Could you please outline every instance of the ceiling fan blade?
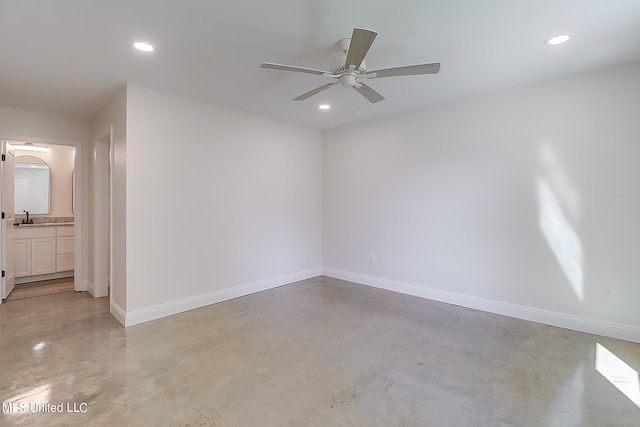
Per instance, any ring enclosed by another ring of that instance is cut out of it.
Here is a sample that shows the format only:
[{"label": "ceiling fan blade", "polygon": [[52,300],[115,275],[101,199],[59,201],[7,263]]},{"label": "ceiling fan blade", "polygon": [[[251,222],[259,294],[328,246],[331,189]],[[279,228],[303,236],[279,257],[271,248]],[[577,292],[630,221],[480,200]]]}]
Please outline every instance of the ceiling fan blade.
[{"label": "ceiling fan blade", "polygon": [[326,71],[302,67],[287,65],[271,63],[264,62],[259,66],[262,68],[279,70],[288,71],[300,72],[318,75],[332,75],[330,72]]},{"label": "ceiling fan blade", "polygon": [[334,83],[329,83],[314,89],[299,96],[292,100],[299,101],[305,100],[312,96],[317,94],[327,89],[332,86],[336,85],[339,82],[332,82]]},{"label": "ceiling fan blade", "polygon": [[372,103],[376,103],[385,99],[382,95],[369,86],[363,83],[359,83],[360,87],[354,86],[352,87]]},{"label": "ceiling fan blade", "polygon": [[345,68],[348,69],[352,64],[356,70],[359,68],[368,51],[377,35],[377,32],[370,30],[358,28],[354,28],[351,39],[345,64]]},{"label": "ceiling fan blade", "polygon": [[376,78],[400,76],[427,74],[435,74],[439,72],[440,68],[440,63],[432,63],[430,64],[423,64],[383,69],[373,71],[365,73],[367,78]]}]

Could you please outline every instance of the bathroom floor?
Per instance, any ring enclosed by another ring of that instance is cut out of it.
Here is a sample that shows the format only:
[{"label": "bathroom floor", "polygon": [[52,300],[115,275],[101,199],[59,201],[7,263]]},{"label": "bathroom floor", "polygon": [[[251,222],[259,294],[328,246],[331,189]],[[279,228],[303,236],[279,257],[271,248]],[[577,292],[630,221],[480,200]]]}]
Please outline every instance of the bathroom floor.
[{"label": "bathroom floor", "polygon": [[318,277],[123,329],[109,313],[109,298],[92,298],[85,292],[71,292],[10,302],[0,306],[0,399],[3,403],[1,426],[135,425],[174,426],[401,426],[640,426],[639,344],[567,330],[422,299],[325,277]]},{"label": "bathroom floor", "polygon": [[6,300],[8,302],[28,298],[32,298],[61,293],[74,291],[74,281],[73,277],[58,279],[34,282],[31,283],[17,284]]}]

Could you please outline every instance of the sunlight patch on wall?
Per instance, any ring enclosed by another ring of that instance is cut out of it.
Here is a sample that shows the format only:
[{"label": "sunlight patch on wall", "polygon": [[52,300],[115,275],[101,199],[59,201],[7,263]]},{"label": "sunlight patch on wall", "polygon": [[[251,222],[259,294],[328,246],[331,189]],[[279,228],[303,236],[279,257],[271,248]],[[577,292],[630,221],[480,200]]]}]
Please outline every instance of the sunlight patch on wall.
[{"label": "sunlight patch on wall", "polygon": [[595,369],[630,400],[637,406],[640,407],[640,380],[638,372],[606,348],[600,344],[596,343]]},{"label": "sunlight patch on wall", "polygon": [[538,183],[539,217],[539,226],[548,243],[579,300],[584,301],[584,284],[582,263],[583,259],[582,252],[582,245],[578,236],[563,212],[557,198],[545,180],[539,178]]},{"label": "sunlight patch on wall", "polygon": [[577,221],[580,217],[580,198],[575,188],[572,184],[563,167],[555,151],[548,145],[543,145],[540,150],[539,157],[545,179],[554,193],[558,196],[558,200],[570,215],[572,220]]}]

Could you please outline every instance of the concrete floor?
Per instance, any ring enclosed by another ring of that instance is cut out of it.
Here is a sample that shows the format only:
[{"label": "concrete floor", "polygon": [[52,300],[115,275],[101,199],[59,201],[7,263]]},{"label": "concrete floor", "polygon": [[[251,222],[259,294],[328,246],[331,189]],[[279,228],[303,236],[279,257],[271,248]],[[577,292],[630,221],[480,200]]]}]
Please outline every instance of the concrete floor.
[{"label": "concrete floor", "polygon": [[[16,301],[0,305],[0,400],[5,401],[0,425],[233,426],[640,426],[640,408],[595,370],[596,345],[602,345],[636,370],[640,369],[640,345],[547,326],[407,296],[328,278],[320,277],[124,329],[108,313],[108,298],[93,299],[84,293],[69,293]],[[48,403],[84,413],[19,413],[19,404]],[[6,402],[15,402],[12,414]]]}]

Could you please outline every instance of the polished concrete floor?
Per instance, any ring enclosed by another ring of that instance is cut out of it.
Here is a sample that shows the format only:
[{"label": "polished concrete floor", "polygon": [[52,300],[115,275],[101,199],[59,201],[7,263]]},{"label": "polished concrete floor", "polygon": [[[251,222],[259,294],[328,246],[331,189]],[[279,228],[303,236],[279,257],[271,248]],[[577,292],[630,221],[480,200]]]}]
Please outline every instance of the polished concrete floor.
[{"label": "polished concrete floor", "polygon": [[[4,401],[0,425],[227,426],[640,426],[640,408],[632,401],[639,386],[618,367],[599,371],[615,373],[610,381],[596,369],[596,351],[600,362],[626,363],[631,371],[640,369],[640,345],[547,326],[415,298],[324,277],[320,277],[128,328],[121,327],[108,313],[108,298],[93,299],[84,293],[69,293],[15,301],[0,305],[0,400]],[[64,413],[42,412],[62,408]]]}]

